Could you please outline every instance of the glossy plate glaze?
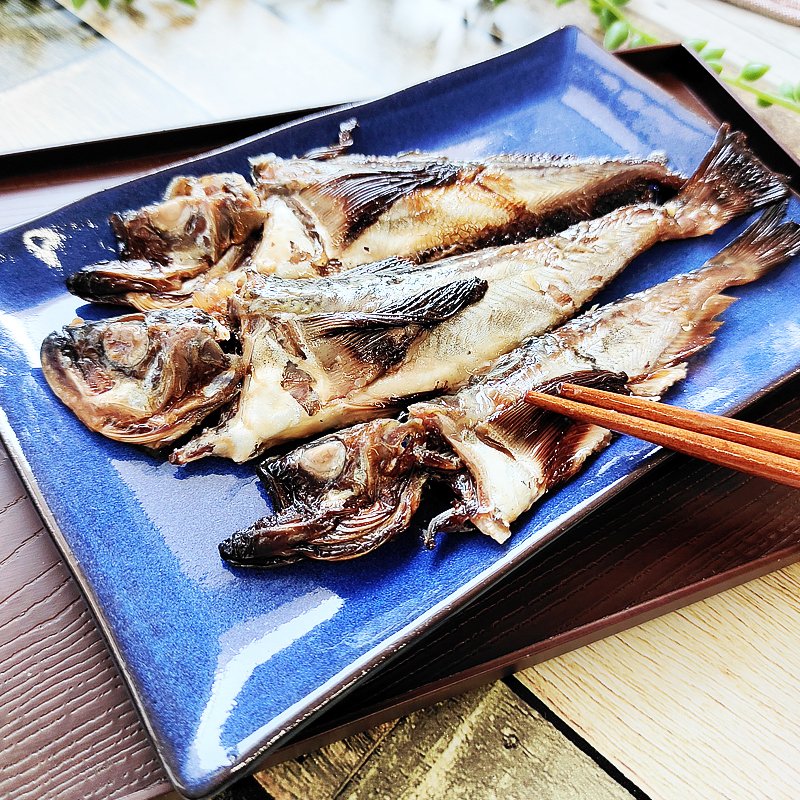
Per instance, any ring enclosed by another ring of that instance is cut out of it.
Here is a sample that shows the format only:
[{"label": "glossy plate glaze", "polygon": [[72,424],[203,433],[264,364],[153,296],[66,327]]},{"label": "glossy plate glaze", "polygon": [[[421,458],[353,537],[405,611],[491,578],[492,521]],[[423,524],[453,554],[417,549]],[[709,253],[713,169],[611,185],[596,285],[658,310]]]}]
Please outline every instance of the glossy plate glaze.
[{"label": "glossy plate glaze", "polygon": [[[713,129],[573,29],[565,29],[521,50],[369,104],[300,122],[191,162],[94,195],[39,220],[0,235],[0,388],[4,413],[3,436],[48,525],[90,601],[173,781],[186,796],[201,797],[217,791],[304,720],[613,494],[654,462],[652,446],[621,437],[574,481],[520,520],[509,546],[501,547],[479,535],[450,536],[433,552],[421,550],[417,536],[408,535],[368,557],[339,564],[305,564],[268,572],[236,570],[219,561],[217,542],[268,511],[252,468],[211,459],[179,470],[159,458],[90,433],[50,393],[41,374],[38,353],[42,338],[77,315],[102,316],[64,291],[64,276],[114,251],[109,214],[157,200],[172,175],[248,170],[247,157],[270,151],[286,157],[334,141],[341,119],[358,116],[357,151],[389,154],[408,149],[442,150],[455,157],[477,157],[499,152],[547,151],[583,155],[647,154],[666,149],[675,167],[689,173],[712,143]],[[800,368],[800,310],[792,301],[800,273],[798,260],[757,284],[737,290],[742,300],[725,312],[726,324],[708,352],[694,359],[689,379],[672,393],[669,401],[714,412],[732,410]],[[706,239],[660,245],[637,260],[600,300],[606,301],[700,265],[745,227],[743,219]],[[796,199],[789,212],[800,219]]]}]

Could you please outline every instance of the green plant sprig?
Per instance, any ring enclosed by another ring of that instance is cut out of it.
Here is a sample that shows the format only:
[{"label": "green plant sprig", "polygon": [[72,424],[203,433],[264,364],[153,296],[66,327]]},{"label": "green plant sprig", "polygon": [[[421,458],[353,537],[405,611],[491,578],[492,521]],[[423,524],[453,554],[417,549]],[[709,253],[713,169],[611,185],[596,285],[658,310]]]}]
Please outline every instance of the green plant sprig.
[{"label": "green plant sprig", "polygon": [[[713,46],[705,39],[690,39],[683,43],[698,53],[699,57],[727,83],[755,96],[759,106],[764,107],[776,105],[800,114],[800,84],[783,83],[776,94],[754,84],[769,71],[770,65],[758,62],[748,62],[735,77],[725,73],[721,60],[725,53],[725,48]],[[630,0],[586,0],[589,10],[597,17],[599,25],[604,34],[604,47],[610,51],[624,47],[637,47],[660,43],[659,39],[633,25],[622,9]],[[564,5],[573,0],[554,0],[556,6]]]}]

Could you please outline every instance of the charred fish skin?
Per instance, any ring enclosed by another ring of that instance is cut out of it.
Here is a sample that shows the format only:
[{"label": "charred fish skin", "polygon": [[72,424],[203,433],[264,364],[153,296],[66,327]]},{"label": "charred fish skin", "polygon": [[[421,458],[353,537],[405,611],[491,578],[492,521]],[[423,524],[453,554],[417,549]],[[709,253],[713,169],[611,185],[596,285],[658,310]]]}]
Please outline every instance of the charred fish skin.
[{"label": "charred fish skin", "polygon": [[215,410],[235,398],[244,373],[241,357],[224,349],[231,335],[226,327],[200,309],[177,309],[126,315],[112,320],[71,325],[49,335],[42,344],[41,359],[43,374],[54,393],[91,429],[118,441],[158,448],[173,443]]},{"label": "charred fish skin", "polygon": [[[354,557],[400,533],[391,512],[418,505],[421,494],[415,482],[407,490],[405,481],[445,483],[452,491],[452,506],[429,525],[427,540],[431,542],[436,531],[474,527],[502,543],[510,536],[510,525],[548,490],[573,476],[591,455],[609,443],[610,432],[596,426],[578,423],[524,403],[526,391],[548,389],[565,380],[657,398],[686,374],[688,360],[713,341],[720,314],[735,299],[720,292],[758,279],[764,273],[800,253],[800,225],[783,221],[783,205],[769,210],[741,236],[697,271],[676,276],[651,288],[579,316],[553,332],[535,338],[498,361],[493,370],[453,395],[409,406],[407,421],[373,420],[301,446],[287,454],[267,459],[261,467],[262,478],[278,504],[278,511],[220,544],[221,557],[238,565],[274,565],[304,558],[327,559],[326,545],[344,529],[342,548]],[[390,461],[394,480],[382,480],[384,443],[390,435],[392,442],[406,441],[410,444],[403,460]],[[316,455],[335,446],[335,470],[318,469]],[[303,486],[303,501],[291,492],[294,485]],[[363,544],[354,532],[369,531]],[[369,472],[354,467],[367,461]],[[377,515],[388,522],[383,530]]]},{"label": "charred fish skin", "polygon": [[[618,209],[598,220],[584,221],[553,237],[456,256],[404,270],[402,262],[375,266],[371,276],[364,267],[338,279],[296,281],[284,291],[278,279],[261,277],[243,288],[234,305],[241,324],[248,371],[236,413],[174,452],[170,459],[179,464],[212,454],[244,462],[277,445],[378,416],[407,397],[434,390],[451,392],[529,337],[538,335],[570,318],[639,254],[659,241],[701,235],[716,230],[733,217],[786,194],[785,185],[751,154],[740,135],[723,128],[698,170],[675,197],[663,206],[647,203]],[[485,281],[485,290],[478,298],[475,280]]]},{"label": "charred fish skin", "polygon": [[337,272],[393,256],[405,257],[418,262],[552,233],[621,205],[650,199],[660,191],[675,192],[684,182],[659,158],[584,158],[545,155],[501,155],[474,162],[460,162],[433,155],[410,153],[392,157],[345,155],[329,159],[282,159],[272,154],[252,159],[254,182],[265,206],[270,207],[275,224],[267,223],[264,241],[255,258],[259,270],[297,278]]},{"label": "charred fish skin", "polygon": [[212,274],[224,274],[236,265],[235,250],[242,247],[253,234],[263,226],[266,216],[254,191],[243,177],[234,173],[223,173],[199,178],[177,177],[169,184],[162,202],[133,211],[112,215],[111,223],[120,245],[120,260],[103,262],[83,268],[66,280],[69,291],[89,301],[131,306],[144,310],[188,305],[201,277],[208,279],[209,271],[216,267]]}]

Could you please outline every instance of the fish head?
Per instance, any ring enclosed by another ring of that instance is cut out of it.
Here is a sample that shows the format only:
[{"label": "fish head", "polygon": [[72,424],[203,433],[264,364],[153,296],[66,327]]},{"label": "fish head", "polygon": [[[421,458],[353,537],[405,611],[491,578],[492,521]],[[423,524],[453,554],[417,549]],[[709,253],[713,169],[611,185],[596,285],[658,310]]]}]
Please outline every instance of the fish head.
[{"label": "fish head", "polygon": [[379,419],[337,432],[296,448],[287,453],[269,458],[259,468],[259,474],[273,500],[275,513],[220,543],[220,553],[226,561],[243,566],[273,566],[303,559],[345,560],[368,553],[405,528],[418,505],[427,476],[419,467],[418,448],[423,444],[425,435],[420,423],[403,423],[390,419]]},{"label": "fish head", "polygon": [[44,339],[41,351],[42,370],[52,390],[87,426],[113,439],[155,447],[163,446],[184,434],[212,411],[235,396],[243,373],[241,358],[228,347],[231,336],[227,328],[214,318],[199,309],[188,308],[132,314],[108,320],[70,325]]}]

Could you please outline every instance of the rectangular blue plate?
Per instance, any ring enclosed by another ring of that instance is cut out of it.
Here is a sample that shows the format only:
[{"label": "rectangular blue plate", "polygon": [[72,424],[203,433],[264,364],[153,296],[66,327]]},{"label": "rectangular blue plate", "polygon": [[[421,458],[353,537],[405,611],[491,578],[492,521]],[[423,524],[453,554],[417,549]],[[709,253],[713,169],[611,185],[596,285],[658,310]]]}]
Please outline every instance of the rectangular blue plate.
[{"label": "rectangular blue plate", "polygon": [[[565,29],[516,52],[359,107],[313,118],[87,198],[43,218],[0,235],[0,388],[4,413],[3,436],[50,529],[90,601],[172,780],[184,795],[197,798],[218,791],[280,739],[345,690],[499,578],[652,464],[654,448],[626,437],[616,441],[583,474],[519,521],[509,547],[501,547],[479,534],[448,537],[431,553],[411,534],[362,559],[338,564],[310,563],[268,572],[236,570],[219,561],[217,542],[268,512],[252,468],[212,459],[179,470],[160,458],[90,433],[48,392],[37,355],[42,337],[80,314],[98,314],[64,291],[64,276],[115,251],[108,215],[159,199],[172,175],[248,170],[248,157],[270,151],[287,157],[334,141],[341,119],[358,116],[356,151],[386,155],[409,149],[440,150],[458,158],[530,150],[595,155],[668,153],[674,167],[690,173],[713,140],[712,128],[573,29]],[[714,345],[693,360],[690,377],[669,397],[672,402],[713,412],[728,412],[787,377],[800,367],[800,304],[795,302],[800,260],[741,290]],[[659,245],[637,260],[600,300],[606,301],[700,265],[745,227],[743,219],[704,239]],[[797,200],[792,200],[790,215],[800,217]]]}]

